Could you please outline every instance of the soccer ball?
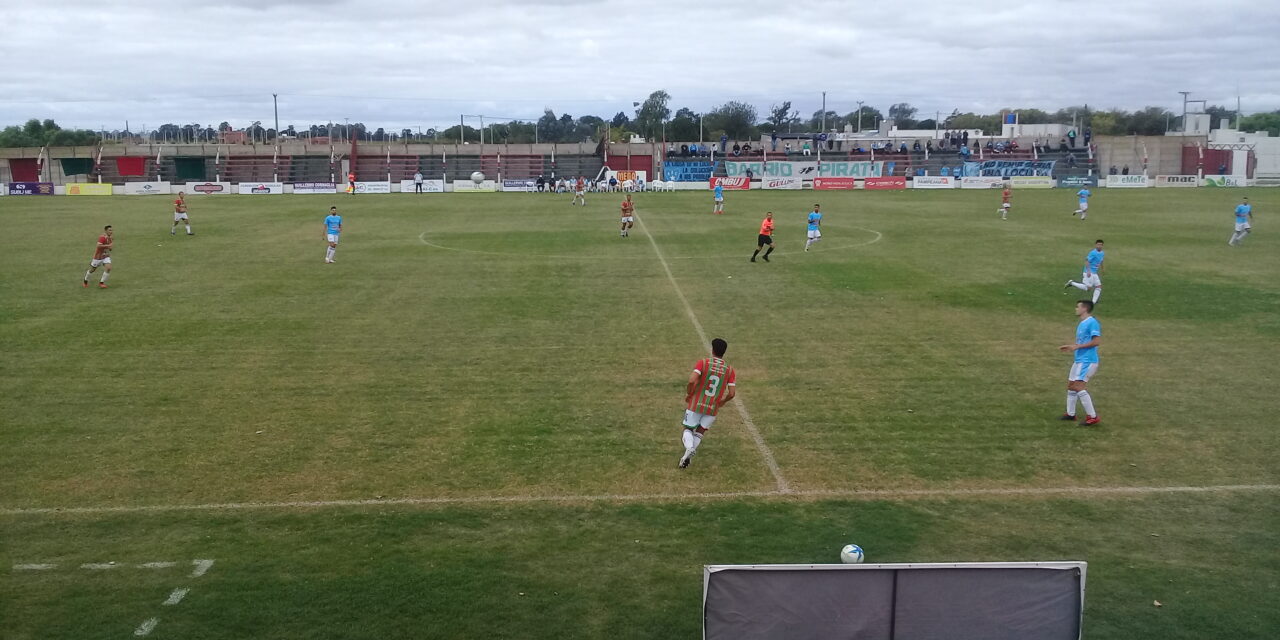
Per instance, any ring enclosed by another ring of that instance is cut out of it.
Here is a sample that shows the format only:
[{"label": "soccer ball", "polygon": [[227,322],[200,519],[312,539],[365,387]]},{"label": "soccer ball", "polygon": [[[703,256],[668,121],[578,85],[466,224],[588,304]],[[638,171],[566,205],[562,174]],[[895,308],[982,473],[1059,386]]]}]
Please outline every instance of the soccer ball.
[{"label": "soccer ball", "polygon": [[848,564],[858,564],[863,562],[864,554],[862,548],[855,544],[847,544],[840,550],[840,557],[842,562]]},{"label": "soccer ball", "polygon": [[471,174],[471,179],[474,183],[479,184],[485,181],[485,176],[482,172],[476,171]]}]

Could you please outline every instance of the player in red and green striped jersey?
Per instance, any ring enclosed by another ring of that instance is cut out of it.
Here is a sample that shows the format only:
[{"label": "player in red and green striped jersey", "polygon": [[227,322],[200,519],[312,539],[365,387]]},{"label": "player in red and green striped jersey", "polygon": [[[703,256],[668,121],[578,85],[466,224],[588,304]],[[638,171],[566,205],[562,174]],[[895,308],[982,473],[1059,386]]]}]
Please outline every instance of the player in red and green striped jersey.
[{"label": "player in red and green striped jersey", "polygon": [[686,409],[683,421],[682,441],[686,450],[678,463],[680,469],[686,468],[701,442],[703,435],[713,424],[719,408],[733,399],[736,393],[736,371],[726,363],[723,357],[727,349],[727,341],[716,337],[711,343],[712,357],[697,361],[689,377],[686,390]]}]

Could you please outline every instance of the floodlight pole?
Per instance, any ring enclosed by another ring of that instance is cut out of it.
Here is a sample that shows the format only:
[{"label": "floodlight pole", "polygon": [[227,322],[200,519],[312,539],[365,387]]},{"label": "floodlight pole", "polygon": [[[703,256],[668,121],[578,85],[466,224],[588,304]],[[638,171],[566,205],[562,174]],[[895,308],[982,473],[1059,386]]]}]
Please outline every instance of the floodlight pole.
[{"label": "floodlight pole", "polygon": [[826,96],[827,92],[823,91],[822,94],[822,105],[821,128],[821,132],[826,133],[826,114],[827,110],[826,105]]},{"label": "floodlight pole", "polygon": [[858,101],[858,133],[861,133],[862,129],[862,113],[864,101]]},{"label": "floodlight pole", "polygon": [[1187,107],[1188,97],[1190,93],[1189,91],[1179,91],[1183,98],[1182,134],[1185,138],[1187,134],[1187,123],[1186,119],[1187,115]]},{"label": "floodlight pole", "polygon": [[273,93],[273,105],[276,139],[279,139],[280,132],[278,114],[278,94]]}]

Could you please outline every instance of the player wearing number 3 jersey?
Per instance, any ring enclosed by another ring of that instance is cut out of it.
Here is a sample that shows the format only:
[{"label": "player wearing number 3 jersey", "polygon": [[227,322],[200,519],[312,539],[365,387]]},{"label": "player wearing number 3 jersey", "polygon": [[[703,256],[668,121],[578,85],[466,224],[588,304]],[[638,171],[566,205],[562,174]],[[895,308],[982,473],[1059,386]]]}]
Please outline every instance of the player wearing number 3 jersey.
[{"label": "player wearing number 3 jersey", "polygon": [[727,342],[717,337],[711,343],[712,357],[697,361],[688,380],[686,390],[686,409],[683,421],[682,441],[685,451],[679,462],[679,468],[686,468],[701,442],[703,435],[713,423],[720,407],[732,400],[736,393],[736,371],[724,361],[723,357],[727,349]]}]

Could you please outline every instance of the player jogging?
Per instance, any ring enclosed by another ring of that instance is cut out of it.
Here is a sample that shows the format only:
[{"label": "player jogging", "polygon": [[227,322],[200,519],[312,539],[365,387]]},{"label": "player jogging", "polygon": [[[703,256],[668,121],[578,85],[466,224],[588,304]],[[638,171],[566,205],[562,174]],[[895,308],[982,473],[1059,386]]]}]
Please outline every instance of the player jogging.
[{"label": "player jogging", "polygon": [[1082,281],[1068,280],[1064,288],[1073,287],[1085,291],[1093,290],[1092,303],[1096,304],[1100,298],[1101,290],[1100,274],[1103,269],[1103,263],[1105,256],[1103,249],[1103,240],[1099,239],[1095,243],[1095,247],[1086,256],[1086,263],[1082,275]]},{"label": "player jogging", "polygon": [[353,170],[347,175],[348,183],[347,193],[352,194],[356,193],[356,175]]},{"label": "player jogging", "polygon": [[174,215],[173,224],[171,228],[171,235],[176,235],[176,230],[180,221],[185,222],[186,235],[194,235],[188,218],[187,209],[185,201],[185,192],[180,191],[177,198],[174,202]]},{"label": "player jogging", "polygon": [[325,263],[335,263],[334,259],[342,228],[342,218],[338,213],[336,206],[332,206],[330,210],[329,215],[324,218],[324,231],[326,240],[328,244],[326,254]]},{"label": "player jogging", "polygon": [[103,234],[98,238],[94,254],[89,267],[84,276],[83,283],[84,288],[89,287],[89,279],[99,266],[103,266],[104,270],[98,286],[103,289],[108,288],[106,283],[111,272],[112,264],[110,253],[113,248],[113,229],[111,225],[105,225]]},{"label": "player jogging", "polygon": [[819,204],[815,203],[813,211],[808,214],[807,221],[807,238],[804,251],[808,252],[812,244],[821,240],[820,224],[823,217],[821,213]]},{"label": "player jogging", "polygon": [[585,176],[579,176],[574,185],[574,198],[572,204],[577,205],[581,200],[582,207],[586,205],[585,195],[586,185]]},{"label": "player jogging", "polygon": [[1002,201],[998,212],[1000,215],[1002,220],[1007,220],[1007,215],[1011,208],[1010,197],[1011,199],[1011,189],[1009,184],[1005,183],[1002,192]]},{"label": "player jogging", "polygon": [[1088,200],[1092,195],[1090,190],[1086,187],[1081,189],[1077,192],[1078,202],[1078,208],[1073,212],[1073,216],[1078,214],[1082,221],[1087,217],[1087,213],[1089,206]]},{"label": "player jogging", "polygon": [[762,258],[767,262],[769,261],[769,256],[775,248],[773,242],[772,235],[774,227],[772,212],[767,212],[765,217],[761,224],[758,236],[758,245],[750,260],[752,262],[756,262],[756,258],[765,245],[770,246]]},{"label": "player jogging", "polygon": [[1251,231],[1252,208],[1246,196],[1242,201],[1235,209],[1235,226],[1234,231],[1228,243],[1231,246],[1240,246],[1243,240]]},{"label": "player jogging", "polygon": [[723,187],[721,182],[717,181],[714,187],[713,198],[713,214],[723,214],[724,198]]},{"label": "player jogging", "polygon": [[1075,420],[1077,401],[1082,405],[1086,415],[1083,426],[1092,426],[1100,422],[1089,393],[1086,387],[1087,383],[1097,371],[1099,365],[1098,350],[1101,334],[1099,321],[1092,316],[1093,304],[1090,300],[1078,300],[1075,307],[1075,313],[1080,319],[1076,329],[1075,343],[1059,346],[1060,351],[1067,353],[1074,353],[1074,362],[1069,372],[1066,412],[1061,416],[1060,420]]},{"label": "player jogging", "polygon": [[686,390],[686,409],[683,420],[682,442],[685,449],[678,466],[682,469],[687,467],[701,442],[704,434],[714,423],[719,408],[733,399],[736,393],[736,371],[723,360],[727,345],[725,340],[717,338],[711,341],[712,357],[700,360],[695,365],[688,379]]},{"label": "player jogging", "polygon": [[634,225],[634,205],[632,201],[632,197],[629,193],[625,196],[625,200],[621,204],[621,229],[620,233],[621,237],[628,237],[630,228]]}]

